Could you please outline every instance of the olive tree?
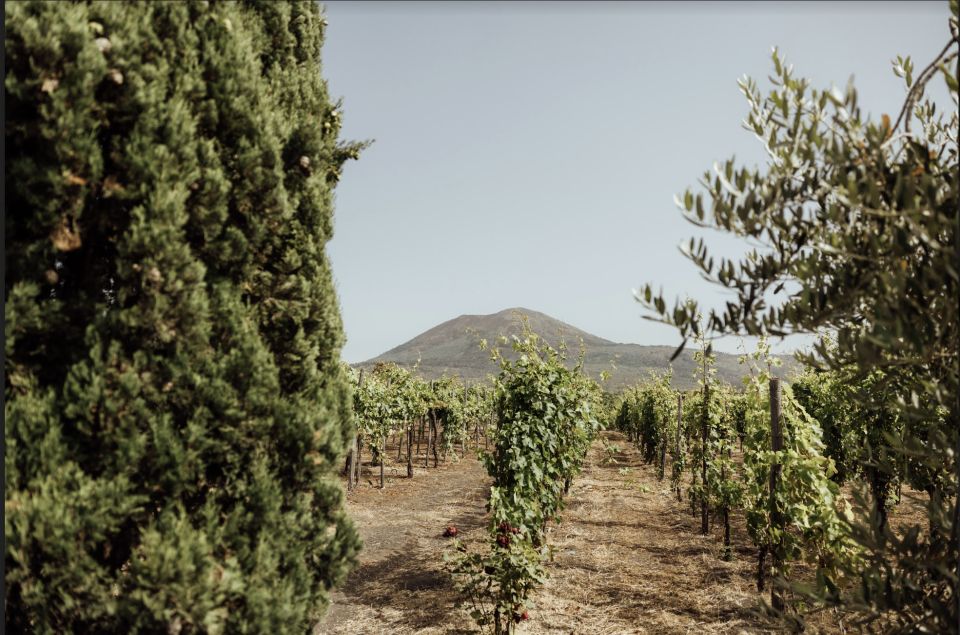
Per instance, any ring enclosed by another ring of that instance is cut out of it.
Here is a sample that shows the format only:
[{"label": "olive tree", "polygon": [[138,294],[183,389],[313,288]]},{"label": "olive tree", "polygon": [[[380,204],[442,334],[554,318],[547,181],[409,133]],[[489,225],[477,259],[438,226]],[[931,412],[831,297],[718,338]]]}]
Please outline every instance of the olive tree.
[{"label": "olive tree", "polygon": [[[736,295],[725,307],[706,311],[704,330],[714,336],[734,334],[783,336],[804,332],[818,337],[811,353],[800,356],[808,364],[831,369],[853,369],[863,376],[882,368],[876,394],[896,393],[897,413],[913,433],[901,441],[887,436],[887,452],[913,456],[932,475],[928,511],[930,530],[898,534],[865,510],[854,524],[854,534],[869,554],[856,589],[840,591],[825,580],[816,596],[827,603],[856,611],[864,621],[910,631],[944,632],[957,627],[958,504],[957,495],[960,413],[958,398],[958,307],[960,266],[957,119],[957,1],[953,0],[944,49],[917,74],[910,57],[895,59],[893,71],[905,81],[907,93],[900,113],[873,120],[863,115],[852,83],[844,89],[815,90],[773,51],[773,88],[765,95],[750,78],[739,83],[751,109],[744,125],[762,142],[769,158],[764,169],[746,169],[729,160],[704,176],[700,193],[688,189],[678,201],[688,221],[745,238],[754,245],[742,258],[715,258],[702,240],[690,240],[684,251],[706,278]],[[699,333],[697,303],[676,302],[673,308],[648,284],[635,293],[652,318],[677,327],[684,342]],[[930,81],[945,81],[954,107],[944,115],[924,93]]]}]

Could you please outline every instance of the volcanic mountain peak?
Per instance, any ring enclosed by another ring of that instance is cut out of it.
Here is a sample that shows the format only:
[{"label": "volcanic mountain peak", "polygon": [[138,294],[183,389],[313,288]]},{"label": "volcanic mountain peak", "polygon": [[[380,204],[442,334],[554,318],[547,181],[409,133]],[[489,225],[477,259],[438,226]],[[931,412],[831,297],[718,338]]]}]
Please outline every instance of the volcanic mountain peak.
[{"label": "volcanic mountain peak", "polygon": [[[480,349],[480,340],[495,346],[499,336],[521,333],[522,318],[526,320],[531,329],[556,348],[562,340],[566,342],[572,362],[582,341],[585,349],[584,370],[596,378],[602,370],[612,374],[607,388],[613,390],[637,383],[652,371],[663,372],[673,367],[675,386],[684,389],[692,387],[694,370],[693,349],[689,347],[671,363],[669,359],[676,347],[672,345],[648,346],[616,343],[594,335],[540,312],[520,307],[516,307],[485,315],[461,315],[431,328],[408,341],[357,366],[370,366],[378,362],[395,362],[408,368],[419,362],[419,371],[430,380],[444,374],[460,376],[471,381],[481,380],[499,370],[491,361],[489,353]],[[739,364],[739,356],[717,352],[716,356],[718,377],[737,386],[746,371]],[[785,358],[781,376],[797,366],[791,358]]]}]

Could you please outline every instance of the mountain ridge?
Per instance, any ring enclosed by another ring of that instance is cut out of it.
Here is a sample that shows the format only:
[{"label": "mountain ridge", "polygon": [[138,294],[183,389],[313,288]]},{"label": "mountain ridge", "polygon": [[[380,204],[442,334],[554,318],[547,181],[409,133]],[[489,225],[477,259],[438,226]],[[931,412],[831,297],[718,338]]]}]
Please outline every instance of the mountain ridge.
[{"label": "mountain ridge", "polygon": [[[521,307],[512,307],[490,314],[463,314],[445,321],[420,333],[409,340],[377,356],[353,365],[360,368],[368,368],[379,362],[392,362],[410,368],[419,363],[418,370],[426,379],[435,379],[444,374],[460,376],[468,381],[480,381],[498,372],[497,365],[490,360],[490,352],[481,350],[480,341],[485,339],[490,347],[498,346],[498,337],[514,335],[521,333],[521,315],[525,318],[531,329],[555,348],[564,340],[567,346],[567,358],[571,364],[577,360],[581,341],[584,349],[584,371],[591,376],[598,379],[601,371],[609,372],[610,377],[604,386],[609,390],[620,390],[647,377],[650,372],[663,372],[673,367],[673,385],[680,389],[695,387],[693,350],[689,345],[671,364],[669,358],[676,350],[675,346],[619,343],[592,334],[541,312]],[[737,386],[747,371],[739,362],[739,355],[715,351],[718,379]],[[778,356],[784,363],[775,373],[784,378],[799,365],[792,357]],[[511,352],[508,345],[499,347],[509,357]]]}]

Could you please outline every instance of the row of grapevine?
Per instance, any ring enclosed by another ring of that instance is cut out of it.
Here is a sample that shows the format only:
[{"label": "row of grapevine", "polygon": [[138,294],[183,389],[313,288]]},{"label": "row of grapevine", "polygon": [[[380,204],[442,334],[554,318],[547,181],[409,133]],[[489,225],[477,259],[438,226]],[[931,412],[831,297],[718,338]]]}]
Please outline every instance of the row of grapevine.
[{"label": "row of grapevine", "polygon": [[426,381],[415,372],[393,364],[381,363],[368,372],[361,370],[350,370],[354,386],[354,408],[357,434],[347,461],[348,489],[352,489],[359,480],[363,447],[369,447],[375,461],[380,467],[380,488],[384,487],[384,461],[387,441],[392,435],[397,439],[398,459],[406,445],[407,476],[412,478],[414,473],[414,442],[418,458],[422,443],[425,447],[423,467],[428,467],[432,455],[434,467],[449,453],[455,453],[458,445],[461,457],[466,451],[467,442],[472,439],[476,445],[486,440],[492,413],[491,390],[483,385],[466,386],[456,378],[444,377],[434,381]]},{"label": "row of grapevine", "polygon": [[[820,575],[836,580],[839,570],[848,568],[860,556],[846,521],[847,508],[842,509],[838,483],[830,478],[837,474],[833,459],[827,455],[820,424],[808,414],[789,386],[782,386],[771,370],[776,361],[769,357],[767,344],[762,340],[756,353],[740,360],[750,369],[741,391],[720,383],[715,376],[711,351],[702,343],[696,354],[698,389],[682,394],[670,388],[671,375],[652,376],[650,380],[627,391],[622,397],[616,426],[636,442],[644,461],[655,463],[659,478],[664,478],[667,453],[672,457],[671,481],[678,500],[682,500],[683,476],[688,473],[687,498],[692,512],[700,516],[702,533],[707,534],[712,520],[723,522],[724,558],[730,558],[730,516],[735,509],[744,512],[748,533],[757,549],[757,590],[764,590],[769,556],[771,574],[782,582],[794,561],[807,560]],[[771,602],[776,609],[783,609],[782,583],[771,587]]]},{"label": "row of grapevine", "polygon": [[555,350],[526,328],[521,338],[514,336],[512,346],[516,359],[512,361],[495,351],[495,358],[500,362],[500,372],[495,381],[496,428],[492,432],[492,448],[481,455],[493,482],[490,494],[489,548],[482,553],[469,553],[460,542],[448,560],[461,592],[472,608],[471,615],[479,626],[496,634],[512,633],[515,624],[527,618],[527,604],[531,593],[545,578],[544,562],[550,556],[546,538],[547,524],[563,509],[563,498],[580,469],[600,424],[603,396],[599,386],[581,373],[582,360],[572,369],[565,366],[565,349]]},{"label": "row of grapevine", "polygon": [[[792,387],[797,399],[808,413],[824,426],[825,455],[832,459],[837,469],[832,479],[841,485],[854,479],[861,480],[869,487],[871,511],[880,527],[886,526],[889,505],[899,501],[901,487],[906,484],[932,497],[943,491],[953,476],[945,465],[922,460],[917,448],[926,442],[928,422],[944,425],[949,412],[943,406],[933,406],[923,419],[903,417],[896,395],[909,392],[904,387],[912,380],[908,373],[900,369],[877,369],[862,375],[853,367],[830,371],[809,369],[794,381]],[[902,447],[906,452],[893,452],[890,447]]]}]

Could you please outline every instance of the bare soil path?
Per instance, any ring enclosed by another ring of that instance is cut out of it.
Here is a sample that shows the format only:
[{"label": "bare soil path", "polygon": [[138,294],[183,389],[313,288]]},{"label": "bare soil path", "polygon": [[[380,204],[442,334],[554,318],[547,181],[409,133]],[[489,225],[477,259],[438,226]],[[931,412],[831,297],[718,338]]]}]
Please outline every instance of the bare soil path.
[{"label": "bare soil path", "polygon": [[[530,620],[521,624],[518,633],[630,634],[634,633],[755,633],[768,631],[751,612],[759,598],[753,585],[754,552],[742,530],[742,518],[734,521],[734,560],[723,562],[718,530],[710,536],[699,536],[699,519],[671,493],[668,479],[657,481],[653,468],[642,464],[633,446],[620,433],[604,431],[591,450],[583,472],[574,481],[560,522],[551,526],[548,541],[554,548],[554,561],[548,565],[549,578],[530,603]],[[443,569],[442,555],[451,542],[441,536],[446,524],[455,523],[471,549],[485,539],[485,505],[489,484],[484,468],[473,456],[432,469],[417,468],[414,479],[406,479],[405,465],[387,463],[387,488],[378,490],[378,469],[369,466],[359,489],[349,495],[347,507],[364,542],[359,566],[333,598],[332,606],[316,632],[333,635],[432,633],[454,634],[478,632],[466,611],[456,608],[452,581]]]},{"label": "bare soil path", "polygon": [[454,606],[456,598],[452,582],[443,569],[442,553],[451,546],[451,540],[442,536],[446,525],[454,523],[468,539],[472,535],[479,540],[483,537],[489,481],[485,470],[470,450],[467,457],[455,462],[451,457],[437,468],[423,468],[423,452],[416,463],[414,478],[406,478],[406,461],[396,462],[396,446],[388,446],[385,489],[379,490],[379,466],[364,465],[361,483],[347,498],[347,512],[353,520],[363,541],[359,567],[351,574],[343,588],[333,594],[332,605],[316,632],[333,635],[360,635],[418,633],[473,633],[473,624],[468,615],[460,612]]}]

